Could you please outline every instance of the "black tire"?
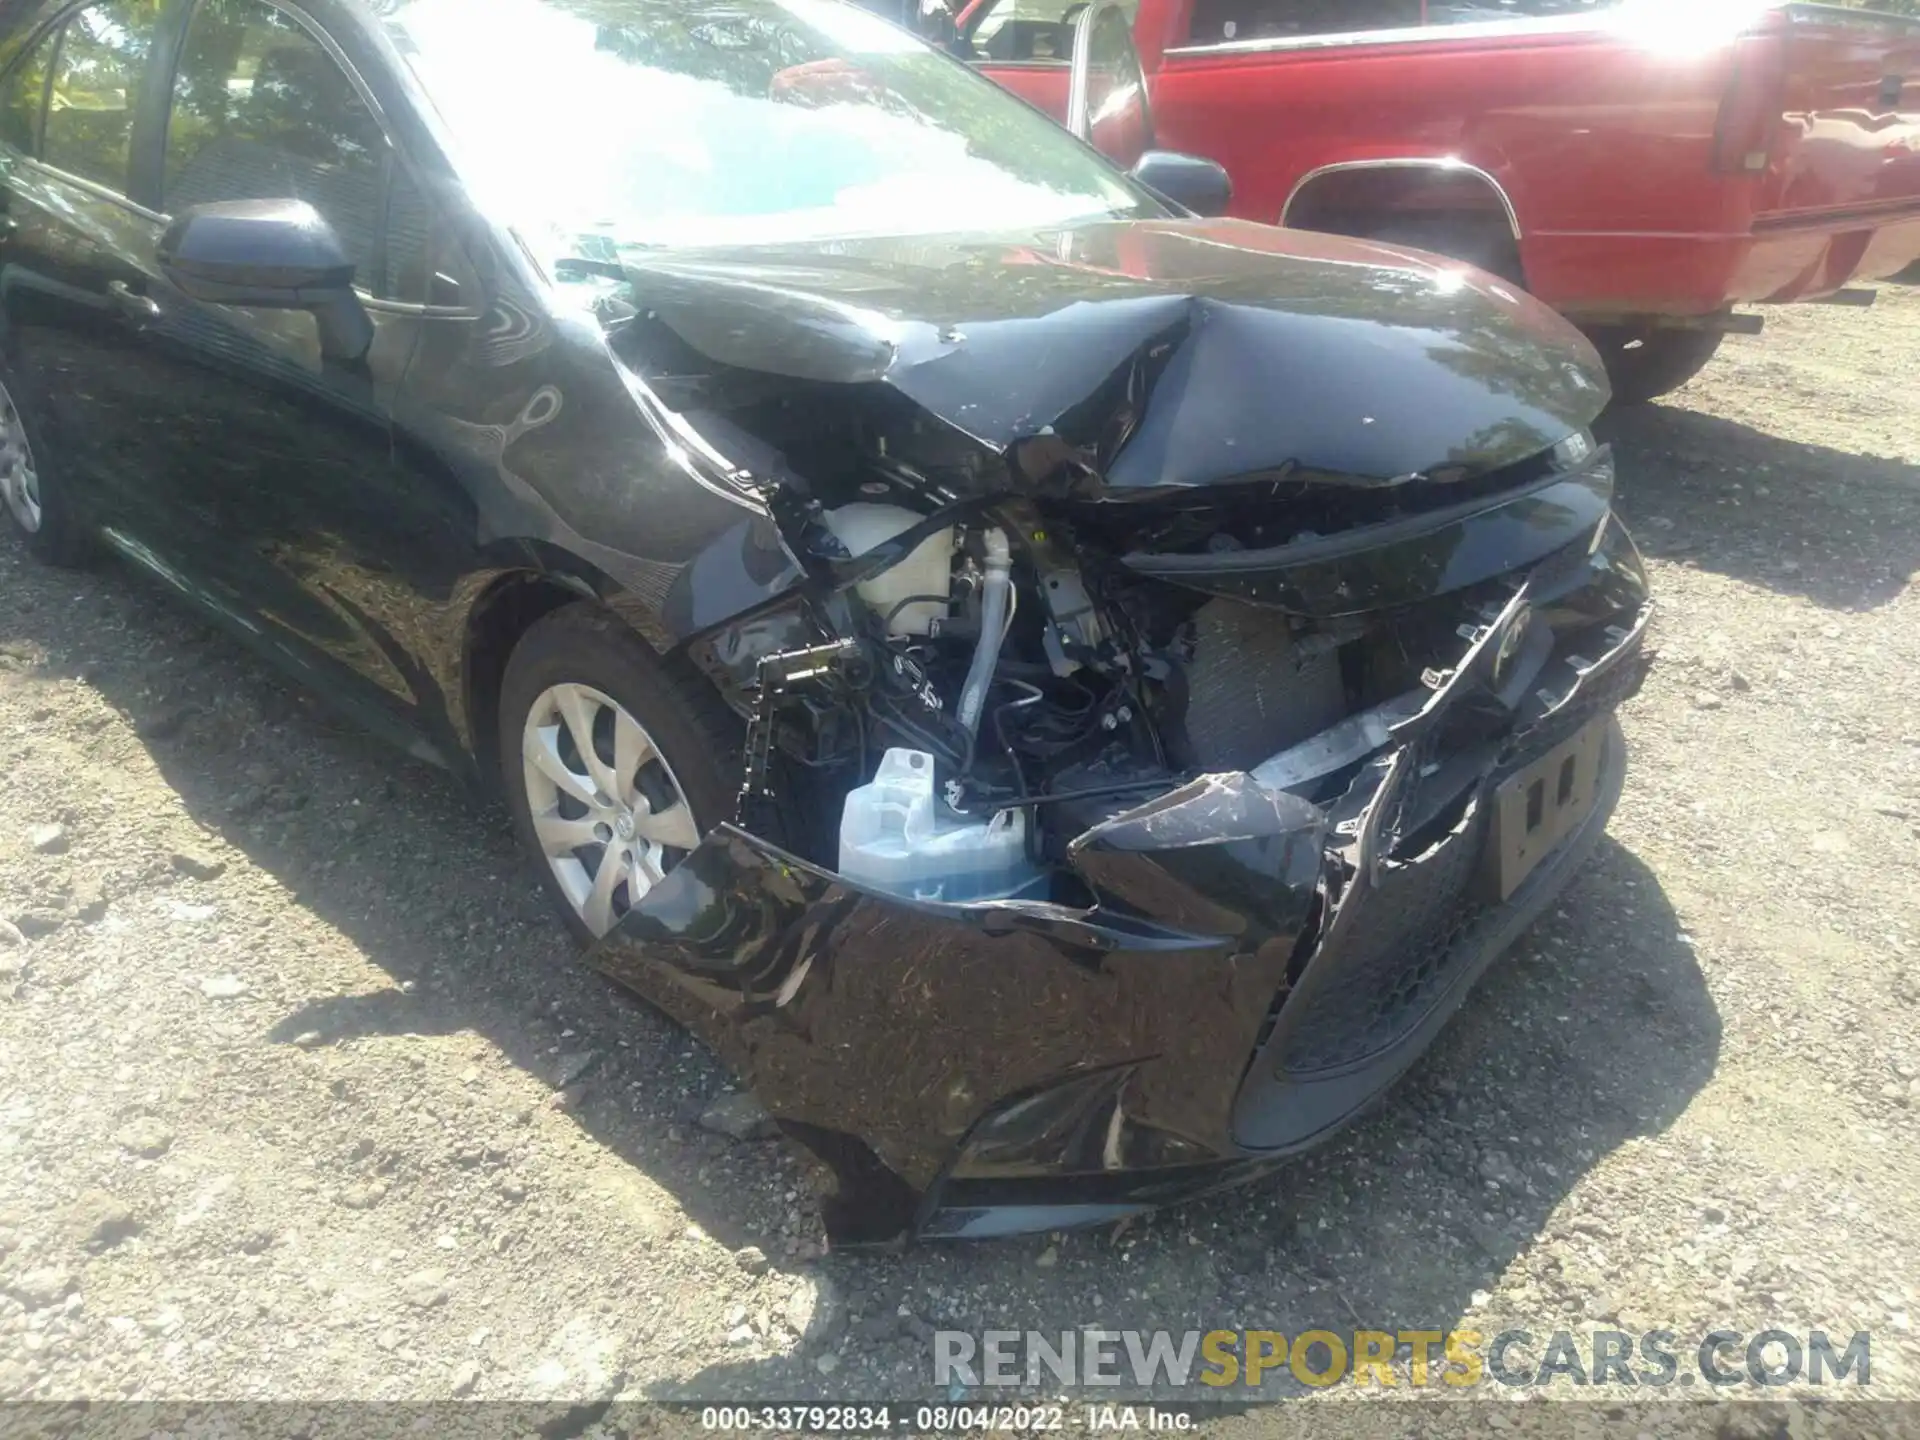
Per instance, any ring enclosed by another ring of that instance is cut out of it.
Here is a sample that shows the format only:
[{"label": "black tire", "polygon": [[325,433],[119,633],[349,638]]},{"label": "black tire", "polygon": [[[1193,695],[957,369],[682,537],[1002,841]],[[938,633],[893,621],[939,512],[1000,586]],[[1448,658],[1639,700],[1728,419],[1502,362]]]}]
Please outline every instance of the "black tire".
[{"label": "black tire", "polygon": [[1638,405],[1677,389],[1698,374],[1714,356],[1725,334],[1721,331],[1622,326],[1594,326],[1586,332],[1602,358],[1611,384],[1614,405]]},{"label": "black tire", "polygon": [[15,398],[22,392],[11,374],[0,367],[0,510],[35,558],[60,567],[79,567],[94,557],[96,545],[90,524],[83,518],[28,407],[22,409]]},{"label": "black tire", "polygon": [[[689,808],[700,836],[733,815],[736,806],[742,727],[704,678],[685,666],[661,660],[623,621],[597,606],[584,603],[567,606],[538,620],[521,636],[504,670],[499,709],[500,765],[514,829],[571,932],[585,946],[598,938],[567,893],[536,832],[522,748],[524,729],[531,711],[554,686],[575,685],[598,691],[641,725]],[[664,869],[684,858],[685,847],[675,847]]]}]

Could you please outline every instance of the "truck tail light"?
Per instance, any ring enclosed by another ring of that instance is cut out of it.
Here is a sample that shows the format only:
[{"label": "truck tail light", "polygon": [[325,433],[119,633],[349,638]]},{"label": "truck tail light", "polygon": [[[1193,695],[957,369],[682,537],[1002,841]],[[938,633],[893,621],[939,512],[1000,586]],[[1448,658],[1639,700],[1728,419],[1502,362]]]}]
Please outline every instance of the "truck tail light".
[{"label": "truck tail light", "polygon": [[1757,173],[1765,170],[1771,159],[1771,146],[1782,114],[1787,68],[1787,38],[1779,33],[1742,36],[1734,44],[1732,73],[1716,119],[1712,167],[1719,173]]}]

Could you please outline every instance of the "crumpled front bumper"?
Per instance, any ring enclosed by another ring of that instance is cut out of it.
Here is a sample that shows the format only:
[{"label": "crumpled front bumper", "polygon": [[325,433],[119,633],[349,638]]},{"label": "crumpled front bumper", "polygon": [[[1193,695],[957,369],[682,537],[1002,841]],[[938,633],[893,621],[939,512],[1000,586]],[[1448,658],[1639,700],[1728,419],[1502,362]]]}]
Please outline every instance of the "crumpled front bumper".
[{"label": "crumpled front bumper", "polygon": [[[1245,774],[1206,775],[1079,837],[1070,858],[1102,903],[1086,910],[1027,900],[958,905],[908,901],[851,884],[732,825],[719,828],[592,952],[593,963],[688,1025],[750,1083],[787,1137],[820,1165],[826,1231],[837,1246],[887,1244],[915,1235],[978,1236],[1098,1222],[1245,1179],[1335,1131],[1373,1101],[1421,1054],[1479,974],[1555,895],[1597,842],[1621,789],[1625,749],[1611,713],[1641,682],[1648,603],[1640,562],[1622,529],[1606,519],[1589,539],[1548,555],[1461,631],[1466,651],[1392,727],[1341,794],[1318,805]],[[1494,798],[1502,781],[1595,723],[1604,728],[1595,796],[1583,818],[1504,900],[1484,884]]]}]

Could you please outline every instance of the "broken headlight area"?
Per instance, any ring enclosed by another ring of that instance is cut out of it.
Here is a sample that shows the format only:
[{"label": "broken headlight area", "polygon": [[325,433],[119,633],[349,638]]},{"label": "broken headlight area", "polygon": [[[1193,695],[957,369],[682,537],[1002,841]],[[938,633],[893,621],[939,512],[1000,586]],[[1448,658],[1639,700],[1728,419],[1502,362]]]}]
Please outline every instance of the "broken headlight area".
[{"label": "broken headlight area", "polygon": [[1613,460],[1604,448],[1566,445],[1473,481],[1328,491],[1288,475],[1121,503],[1062,494],[957,498],[909,464],[876,465],[845,488],[775,507],[806,584],[699,638],[689,650],[747,722],[740,812],[651,894],[598,951],[599,962],[694,1025],[743,1071],[785,1130],[823,1166],[829,1232],[841,1243],[883,1242],[910,1233],[981,1234],[1107,1218],[1248,1175],[1346,1121],[1416,1057],[1485,963],[1521,929],[1595,842],[1618,792],[1622,755],[1611,712],[1641,681],[1647,592],[1636,552],[1609,514]]}]

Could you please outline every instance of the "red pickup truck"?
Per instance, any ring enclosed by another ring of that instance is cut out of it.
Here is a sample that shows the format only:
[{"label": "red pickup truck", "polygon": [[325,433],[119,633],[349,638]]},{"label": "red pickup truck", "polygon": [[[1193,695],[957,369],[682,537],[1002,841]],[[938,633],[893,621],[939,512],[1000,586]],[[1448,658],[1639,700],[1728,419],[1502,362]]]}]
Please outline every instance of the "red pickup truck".
[{"label": "red pickup truck", "polygon": [[1835,297],[1852,281],[1889,276],[1920,257],[1920,20],[1827,6],[1718,0],[1630,0],[1614,7],[1563,0],[1245,0],[977,0],[958,16],[957,52],[1036,105],[1066,119],[1075,28],[1119,33],[1124,79],[1092,117],[1093,139],[1125,164],[1149,147],[1212,158],[1232,177],[1231,213],[1266,222],[1387,240],[1462,258],[1519,283],[1582,325],[1607,361],[1617,401],[1641,401],[1675,388],[1704,367],[1726,331],[1756,327],[1731,306]]}]

